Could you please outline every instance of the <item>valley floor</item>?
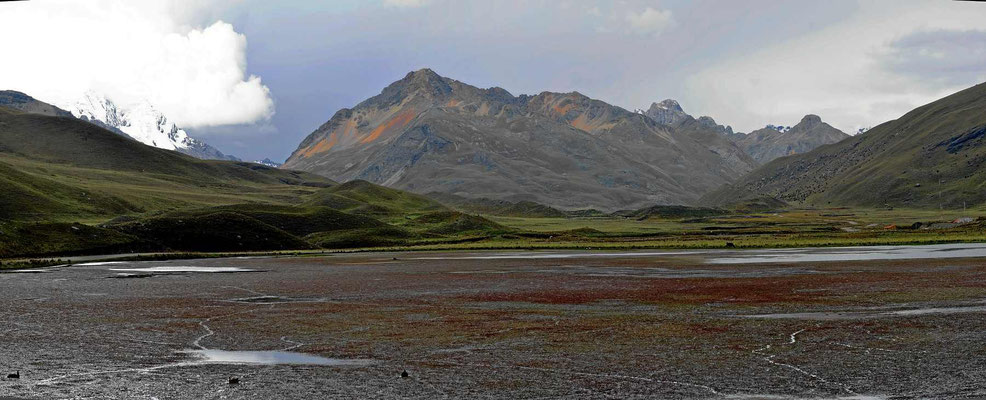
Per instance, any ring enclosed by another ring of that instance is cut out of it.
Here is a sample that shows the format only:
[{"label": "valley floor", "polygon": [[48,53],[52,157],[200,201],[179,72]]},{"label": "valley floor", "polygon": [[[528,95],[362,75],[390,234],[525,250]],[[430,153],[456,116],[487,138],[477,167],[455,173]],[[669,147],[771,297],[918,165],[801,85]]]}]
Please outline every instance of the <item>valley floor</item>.
[{"label": "valley floor", "polygon": [[[759,250],[410,252],[342,254],[302,257],[256,257],[134,262],[102,262],[0,274],[6,306],[0,309],[0,369],[21,371],[20,379],[0,380],[0,397],[33,398],[205,399],[216,398],[742,398],[957,398],[986,396],[986,335],[981,328],[986,320],[986,244]],[[241,379],[238,385],[227,384],[230,376]]]}]

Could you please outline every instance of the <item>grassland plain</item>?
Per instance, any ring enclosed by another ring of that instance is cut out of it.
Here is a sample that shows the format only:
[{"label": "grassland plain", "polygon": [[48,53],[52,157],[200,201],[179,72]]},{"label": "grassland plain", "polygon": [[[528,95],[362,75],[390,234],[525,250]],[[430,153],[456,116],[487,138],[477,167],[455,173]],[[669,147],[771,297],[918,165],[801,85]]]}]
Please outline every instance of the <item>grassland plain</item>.
[{"label": "grassland plain", "polygon": [[[216,207],[139,219],[124,219],[111,229],[68,223],[40,225],[39,232],[32,232],[32,224],[19,228],[25,241],[45,243],[51,251],[39,258],[54,258],[65,255],[129,253],[133,251],[162,252],[157,258],[190,258],[257,254],[314,255],[331,252],[530,249],[682,249],[815,247],[986,242],[986,221],[974,217],[985,213],[978,210],[955,211],[846,209],[791,210],[757,214],[729,214],[703,218],[670,219],[660,218],[637,219],[611,216],[601,217],[530,218],[493,216],[480,217],[454,211],[422,212],[416,217],[393,217],[390,224],[368,217],[316,206],[306,207],[255,205],[217,206]],[[157,243],[173,244],[165,250],[150,244],[140,247],[132,247],[135,236],[158,239]],[[48,265],[27,262],[31,257],[7,257],[6,268]],[[103,232],[111,233],[95,243],[75,240]],[[229,233],[241,228],[251,232],[230,242]],[[212,243],[208,248],[194,247],[200,241]],[[234,226],[248,221],[250,226]]]}]

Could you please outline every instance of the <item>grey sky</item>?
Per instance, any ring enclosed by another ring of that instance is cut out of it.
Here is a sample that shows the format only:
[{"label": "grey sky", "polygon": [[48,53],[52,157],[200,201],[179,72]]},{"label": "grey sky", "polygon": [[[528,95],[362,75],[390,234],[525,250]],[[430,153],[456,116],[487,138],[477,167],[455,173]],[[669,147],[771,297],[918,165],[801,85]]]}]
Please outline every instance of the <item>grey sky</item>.
[{"label": "grey sky", "polygon": [[[175,91],[173,108],[183,112],[190,132],[224,151],[248,159],[268,157],[283,161],[306,135],[342,107],[351,107],[412,70],[428,67],[443,75],[481,87],[500,86],[515,94],[549,91],[576,91],[632,110],[666,98],[677,98],[688,113],[710,116],[743,132],[771,124],[795,124],[804,114],[815,113],[844,131],[876,125],[937,97],[986,80],[986,28],[980,27],[986,15],[986,4],[927,0],[864,1],[860,0],[636,0],[614,1],[572,0],[446,0],[276,1],[256,0],[199,2],[188,0],[170,0],[147,10],[153,23],[159,15],[173,22],[155,32],[169,38],[224,21],[245,39],[245,53],[231,55],[228,61],[242,68],[243,76],[228,77],[229,87],[219,85],[203,95],[212,99],[214,92],[259,96],[265,87],[274,103],[272,116],[255,97],[241,103],[254,107],[239,117],[248,124],[228,125],[208,121],[213,112],[235,121],[235,108],[199,113],[178,107],[192,90]],[[216,29],[216,46],[239,41]],[[54,91],[37,83],[20,87],[40,94]],[[113,51],[93,44],[93,64],[99,52]],[[114,0],[99,0],[82,4],[113,4]],[[212,71],[211,64],[188,69]],[[183,84],[168,81],[163,90]],[[101,13],[118,8],[106,5]],[[133,86],[115,85],[119,91]]]}]

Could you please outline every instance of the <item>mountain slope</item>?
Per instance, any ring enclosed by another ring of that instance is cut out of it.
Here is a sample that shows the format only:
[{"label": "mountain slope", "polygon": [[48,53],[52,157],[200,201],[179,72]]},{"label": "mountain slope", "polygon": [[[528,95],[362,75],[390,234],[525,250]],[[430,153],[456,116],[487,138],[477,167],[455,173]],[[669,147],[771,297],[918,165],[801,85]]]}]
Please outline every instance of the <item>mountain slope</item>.
[{"label": "mountain slope", "polygon": [[986,201],[986,109],[986,84],[980,84],[918,108],[897,119],[875,127],[863,134],[798,155],[776,159],[733,184],[707,195],[704,200],[713,204],[725,204],[748,198],[768,196],[794,203],[813,205],[936,207],[960,207],[964,204],[980,204]]},{"label": "mountain slope", "polygon": [[13,219],[34,220],[75,220],[93,218],[108,218],[121,214],[187,206],[225,204],[248,201],[286,202],[285,195],[292,192],[310,192],[335,183],[322,177],[302,172],[276,169],[252,163],[200,160],[174,152],[150,147],[70,116],[51,116],[27,113],[0,106],[0,191],[7,194],[0,202],[0,215]]},{"label": "mountain slope", "polygon": [[237,157],[224,154],[217,149],[202,141],[191,137],[173,123],[162,113],[146,101],[126,107],[121,106],[104,96],[93,92],[88,92],[75,102],[64,106],[76,117],[96,124],[150,146],[168,150],[172,150],[201,159],[210,159],[240,161]]},{"label": "mountain slope", "polygon": [[20,92],[8,90],[0,90],[0,107],[4,107],[28,113],[52,116],[58,116],[69,117],[73,115],[69,112],[61,109],[52,105],[39,101],[30,96]]},{"label": "mountain slope", "polygon": [[511,231],[487,220],[448,211],[444,206],[426,197],[360,181],[340,185],[319,175],[244,162],[204,160],[145,145],[72,116],[48,116],[0,106],[0,257],[172,251],[245,251],[306,249],[314,247],[358,247],[406,244],[413,241],[474,240]]},{"label": "mountain slope", "polygon": [[634,113],[576,93],[542,93],[535,96],[514,96],[500,88],[480,89],[439,75],[425,69],[413,72],[352,109],[343,109],[306,138],[283,167],[310,171],[341,181],[359,179],[419,193],[437,192],[513,201],[532,201],[567,208],[594,207],[608,209],[695,201],[700,195],[751,170],[756,163],[730,163],[700,141]]},{"label": "mountain slope", "polygon": [[804,153],[820,146],[838,142],[849,137],[847,134],[825,123],[816,115],[806,115],[796,126],[780,130],[773,127],[766,127],[752,132],[744,136],[736,136],[736,143],[748,154],[759,162],[766,163],[777,158],[794,154]]},{"label": "mountain slope", "polygon": [[731,127],[718,124],[715,120],[707,116],[702,116],[697,119],[685,112],[677,101],[671,99],[667,99],[659,103],[653,103],[648,110],[638,112],[659,124],[667,126],[679,134],[684,135],[702,144],[709,150],[719,156],[730,168],[740,171],[748,171],[760,164],[734,143],[734,138],[743,135],[734,133]]}]

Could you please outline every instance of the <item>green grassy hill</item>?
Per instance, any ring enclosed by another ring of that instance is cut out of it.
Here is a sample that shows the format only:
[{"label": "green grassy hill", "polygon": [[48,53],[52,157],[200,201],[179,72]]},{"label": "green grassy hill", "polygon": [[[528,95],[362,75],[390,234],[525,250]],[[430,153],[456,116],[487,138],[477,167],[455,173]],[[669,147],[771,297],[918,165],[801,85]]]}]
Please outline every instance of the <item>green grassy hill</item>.
[{"label": "green grassy hill", "polygon": [[658,219],[672,219],[701,218],[726,215],[730,213],[728,211],[716,208],[692,207],[676,205],[657,205],[650,207],[644,208],[637,210],[619,211],[612,214],[614,216],[637,219],[635,220]]},{"label": "green grassy hill", "polygon": [[431,212],[448,210],[445,206],[438,202],[421,195],[381,186],[361,180],[356,180],[318,191],[306,201],[306,205],[313,206],[323,206],[355,214],[371,216],[385,219],[404,218]]},{"label": "green grassy hill", "polygon": [[149,147],[73,117],[37,114],[0,106],[0,211],[0,257],[29,256],[144,251],[248,251],[302,249],[322,247],[363,247],[404,243],[415,240],[443,240],[457,236],[481,234],[483,223],[454,225],[446,221],[427,223],[414,221],[419,216],[448,210],[443,205],[425,197],[360,181],[340,184],[313,174],[267,167],[254,163],[200,160],[175,152]]},{"label": "green grassy hill", "polygon": [[463,212],[487,215],[514,217],[566,217],[567,213],[552,207],[531,201],[521,201],[515,202],[484,198],[468,198],[452,194],[437,192],[427,193],[428,197]]},{"label": "green grassy hill", "polygon": [[704,201],[710,204],[729,204],[757,197],[772,197],[789,203],[807,206],[849,206],[931,208],[957,209],[986,202],[986,95],[986,84],[981,84],[918,108],[895,120],[884,123],[860,135],[798,155],[776,159],[734,183],[705,196]]}]

